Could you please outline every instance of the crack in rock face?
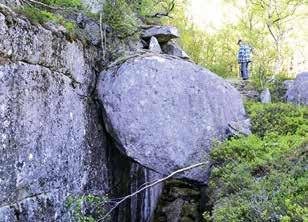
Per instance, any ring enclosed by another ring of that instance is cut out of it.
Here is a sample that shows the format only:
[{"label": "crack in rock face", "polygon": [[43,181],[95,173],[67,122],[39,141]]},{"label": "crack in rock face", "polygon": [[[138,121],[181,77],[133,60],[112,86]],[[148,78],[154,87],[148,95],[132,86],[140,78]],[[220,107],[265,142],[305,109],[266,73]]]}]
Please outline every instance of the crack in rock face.
[{"label": "crack in rock face", "polygon": [[[207,161],[212,145],[215,141],[225,139],[228,135],[228,123],[236,122],[244,129],[249,131],[249,126],[239,92],[227,82],[213,73],[194,64],[183,60],[167,56],[149,55],[128,60],[119,67],[101,73],[98,85],[98,95],[104,111],[105,121],[107,130],[116,142],[121,152],[143,165],[155,171],[166,175],[180,168],[186,167],[199,162]],[[180,177],[203,183],[207,182],[210,163],[206,167],[191,170],[180,175]]]}]

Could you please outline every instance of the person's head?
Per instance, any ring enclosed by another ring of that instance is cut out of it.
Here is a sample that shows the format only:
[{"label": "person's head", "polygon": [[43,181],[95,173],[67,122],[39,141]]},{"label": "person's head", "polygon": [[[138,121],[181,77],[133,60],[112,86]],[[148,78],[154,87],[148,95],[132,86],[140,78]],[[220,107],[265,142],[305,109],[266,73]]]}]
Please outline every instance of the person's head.
[{"label": "person's head", "polygon": [[244,42],[240,39],[239,39],[237,44],[240,45]]}]

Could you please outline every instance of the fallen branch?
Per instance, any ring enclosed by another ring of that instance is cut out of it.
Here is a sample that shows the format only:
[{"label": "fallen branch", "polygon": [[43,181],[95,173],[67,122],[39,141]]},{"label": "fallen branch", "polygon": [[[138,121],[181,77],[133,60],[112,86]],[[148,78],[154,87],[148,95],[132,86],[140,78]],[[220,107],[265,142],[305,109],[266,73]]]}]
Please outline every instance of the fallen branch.
[{"label": "fallen branch", "polygon": [[104,26],[103,28],[103,15],[101,11],[100,13],[100,20],[99,18],[100,24],[100,30],[101,44],[101,48],[103,52],[103,60],[105,60],[106,50],[105,46],[106,38],[106,30]]},{"label": "fallen branch", "polygon": [[154,181],[148,185],[147,185],[136,191],[122,198],[120,201],[116,202],[115,206],[114,206],[101,218],[97,222],[102,221],[106,218],[121,204],[128,199],[134,196],[143,191],[152,187],[169,179],[177,174],[181,173],[185,171],[191,170],[191,169],[199,167],[207,164],[207,162],[200,162],[202,163],[195,164],[185,168],[180,169],[176,171],[161,179]]}]

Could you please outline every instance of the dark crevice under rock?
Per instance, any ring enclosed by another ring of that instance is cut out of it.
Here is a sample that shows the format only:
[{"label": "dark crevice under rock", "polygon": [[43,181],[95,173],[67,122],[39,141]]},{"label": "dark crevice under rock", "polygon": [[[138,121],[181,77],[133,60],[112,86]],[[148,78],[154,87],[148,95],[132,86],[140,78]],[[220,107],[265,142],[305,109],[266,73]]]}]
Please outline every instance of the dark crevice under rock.
[{"label": "dark crevice under rock", "polygon": [[154,222],[177,222],[181,221],[186,222],[198,222],[202,221],[202,214],[205,208],[204,204],[205,198],[204,191],[205,185],[199,185],[191,183],[181,180],[171,180],[166,182],[154,216]]},{"label": "dark crevice under rock", "polygon": [[[121,153],[115,144],[115,140],[105,131],[105,134],[107,139],[106,154],[110,189],[106,191],[111,199],[117,199],[123,197],[132,193],[139,189],[144,183],[150,182],[160,178],[160,175],[142,166],[130,158]],[[113,211],[111,221],[118,222],[150,222],[152,219],[163,185],[160,184],[150,189],[148,189],[129,199]],[[97,109],[100,114],[99,119],[102,124],[105,123],[102,114],[101,106],[97,105]]]}]

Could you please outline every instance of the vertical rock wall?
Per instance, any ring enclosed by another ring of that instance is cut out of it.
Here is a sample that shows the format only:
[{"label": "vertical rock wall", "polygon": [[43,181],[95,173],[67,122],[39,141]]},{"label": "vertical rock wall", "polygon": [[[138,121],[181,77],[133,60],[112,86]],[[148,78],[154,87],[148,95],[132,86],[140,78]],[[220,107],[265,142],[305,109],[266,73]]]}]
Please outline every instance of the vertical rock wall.
[{"label": "vertical rock wall", "polygon": [[[72,42],[67,40],[65,31],[59,31],[32,24],[26,19],[19,16],[5,6],[0,5],[0,155],[0,221],[10,222],[19,221],[70,221],[73,217],[67,211],[65,205],[68,195],[76,196],[90,193],[102,195],[107,193],[117,197],[125,195],[133,191],[142,184],[156,178],[156,174],[139,166],[117,152],[105,132],[102,119],[99,114],[94,95],[97,74],[101,70],[95,65],[101,62],[99,49],[90,45],[85,46],[78,40]],[[114,221],[149,221],[160,193],[160,188],[154,188],[127,202],[113,215]],[[0,0],[1,4],[9,2]]]},{"label": "vertical rock wall", "polygon": [[26,20],[20,18],[12,12],[3,10],[0,14],[0,112],[0,133],[1,137],[0,152],[0,221],[63,221],[67,220],[66,210],[64,206],[66,199],[69,195],[78,195],[87,192],[102,194],[108,187],[106,160],[104,147],[106,142],[102,127],[94,111],[96,106],[90,98],[95,78],[94,58],[99,54],[95,48],[85,50],[80,42],[70,42],[65,39],[64,33],[56,33],[39,26],[33,26]]}]

